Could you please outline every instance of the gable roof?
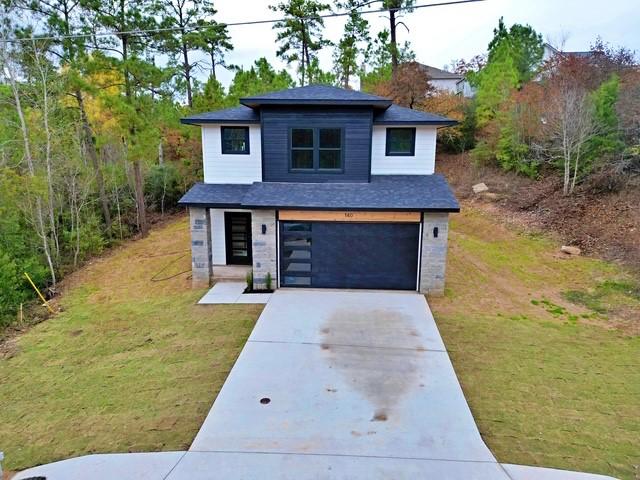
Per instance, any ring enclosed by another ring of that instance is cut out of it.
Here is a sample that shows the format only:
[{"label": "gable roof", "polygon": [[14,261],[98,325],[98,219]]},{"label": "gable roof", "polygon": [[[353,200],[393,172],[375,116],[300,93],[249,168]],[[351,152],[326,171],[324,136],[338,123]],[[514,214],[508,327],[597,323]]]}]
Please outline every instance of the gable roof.
[{"label": "gable roof", "polygon": [[423,64],[419,64],[420,66],[427,74],[432,80],[445,80],[449,79],[454,80],[459,80],[463,78],[463,75],[458,74],[454,73],[441,69],[431,66]]},{"label": "gable roof", "polygon": [[241,98],[239,103],[254,108],[265,105],[334,105],[369,106],[381,108],[388,108],[393,102],[386,98],[354,90],[350,90],[332,86],[324,85],[306,85],[308,86],[299,87],[247,97]]},{"label": "gable roof", "polygon": [[385,110],[374,115],[373,123],[384,125],[404,124],[421,125],[429,125],[450,126],[455,125],[459,122],[436,114],[412,109],[400,106],[394,104]]},{"label": "gable roof", "polygon": [[205,112],[188,116],[181,119],[181,123],[197,125],[208,123],[214,123],[245,124],[260,123],[259,113],[253,109],[243,105],[239,106],[211,112]]}]

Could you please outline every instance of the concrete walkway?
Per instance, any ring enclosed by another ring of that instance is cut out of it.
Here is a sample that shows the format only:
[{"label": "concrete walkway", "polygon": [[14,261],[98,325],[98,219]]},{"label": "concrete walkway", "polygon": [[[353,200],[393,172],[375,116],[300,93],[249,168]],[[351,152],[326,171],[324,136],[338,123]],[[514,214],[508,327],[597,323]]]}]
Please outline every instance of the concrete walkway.
[{"label": "concrete walkway", "polygon": [[22,473],[17,478],[46,474],[48,480],[81,480],[91,467],[92,478],[185,480],[190,479],[405,479],[426,478],[494,480],[594,480],[608,477],[498,463],[482,441],[424,297],[415,293],[309,290],[279,290],[271,297],[189,451],[152,454],[95,455],[39,467]]},{"label": "concrete walkway", "polygon": [[246,287],[246,283],[229,281],[219,281],[199,300],[198,304],[267,304],[271,297],[272,293],[243,293]]}]

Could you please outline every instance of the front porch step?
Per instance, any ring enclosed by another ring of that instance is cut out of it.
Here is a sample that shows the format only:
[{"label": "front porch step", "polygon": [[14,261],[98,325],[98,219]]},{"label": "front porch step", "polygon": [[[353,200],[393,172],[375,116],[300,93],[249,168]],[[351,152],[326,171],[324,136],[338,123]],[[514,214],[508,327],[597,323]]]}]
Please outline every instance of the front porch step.
[{"label": "front porch step", "polygon": [[236,281],[240,280],[244,281],[247,273],[251,271],[252,267],[248,265],[221,265],[215,266],[214,264],[213,269],[213,281]]}]

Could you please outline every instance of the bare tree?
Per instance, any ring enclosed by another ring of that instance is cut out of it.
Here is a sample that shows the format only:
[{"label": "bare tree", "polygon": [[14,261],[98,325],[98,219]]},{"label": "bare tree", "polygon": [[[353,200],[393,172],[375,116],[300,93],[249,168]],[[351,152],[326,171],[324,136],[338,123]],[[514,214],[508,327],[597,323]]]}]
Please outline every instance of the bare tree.
[{"label": "bare tree", "polygon": [[[14,105],[19,121],[24,150],[23,152],[27,167],[28,173],[31,179],[36,179],[36,168],[34,162],[34,157],[30,137],[30,133],[20,96],[17,71],[8,40],[8,25],[2,25],[0,28],[0,72],[4,78],[5,82],[9,84],[14,100]],[[41,193],[35,192],[35,206],[29,205],[30,215],[34,220],[33,222],[36,233],[42,242],[42,247],[50,272],[52,286],[55,287],[56,283],[56,275],[44,218],[43,199]]]},{"label": "bare tree", "polygon": [[534,145],[541,153],[552,161],[560,161],[563,166],[563,192],[565,196],[573,193],[584,158],[587,145],[598,132],[598,127],[594,117],[593,105],[589,98],[588,91],[572,79],[564,77],[553,83],[553,90],[548,93],[543,116],[543,144]]},{"label": "bare tree", "polygon": [[55,257],[59,262],[60,248],[54,203],[55,199],[53,184],[52,145],[52,129],[50,124],[51,108],[51,103],[49,91],[50,87],[50,69],[39,48],[34,40],[32,43],[32,50],[34,62],[40,82],[41,98],[42,124],[45,135],[45,143],[44,154],[47,189],[47,203],[49,222],[49,228],[53,242]]}]

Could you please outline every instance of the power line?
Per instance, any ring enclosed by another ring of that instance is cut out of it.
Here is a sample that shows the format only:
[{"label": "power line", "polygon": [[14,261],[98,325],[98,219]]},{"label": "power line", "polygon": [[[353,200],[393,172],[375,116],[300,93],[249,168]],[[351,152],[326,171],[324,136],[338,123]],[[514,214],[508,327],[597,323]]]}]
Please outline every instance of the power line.
[{"label": "power line", "polygon": [[[0,43],[17,43],[42,40],[58,41],[68,39],[76,39],[97,37],[118,36],[126,35],[131,36],[139,36],[145,34],[178,31],[183,30],[178,27],[172,27],[170,28],[161,28],[140,30],[122,31],[111,31],[53,36],[37,36],[25,38],[4,39],[0,40]],[[417,5],[410,7],[401,7],[393,10],[401,11],[452,5],[481,2],[486,0],[453,0],[445,2]],[[216,26],[223,25],[229,27],[244,26],[275,23],[287,20],[290,18],[281,18],[277,19],[269,19],[249,21],[225,23],[217,23]],[[318,18],[326,19],[347,16],[351,14],[351,11],[347,12],[338,12],[311,17],[301,17],[302,20],[306,20]],[[388,8],[377,9],[361,11],[359,13],[364,15],[378,13],[389,12]],[[201,30],[205,30],[215,27],[212,25],[204,25],[191,28],[186,33]]]}]

